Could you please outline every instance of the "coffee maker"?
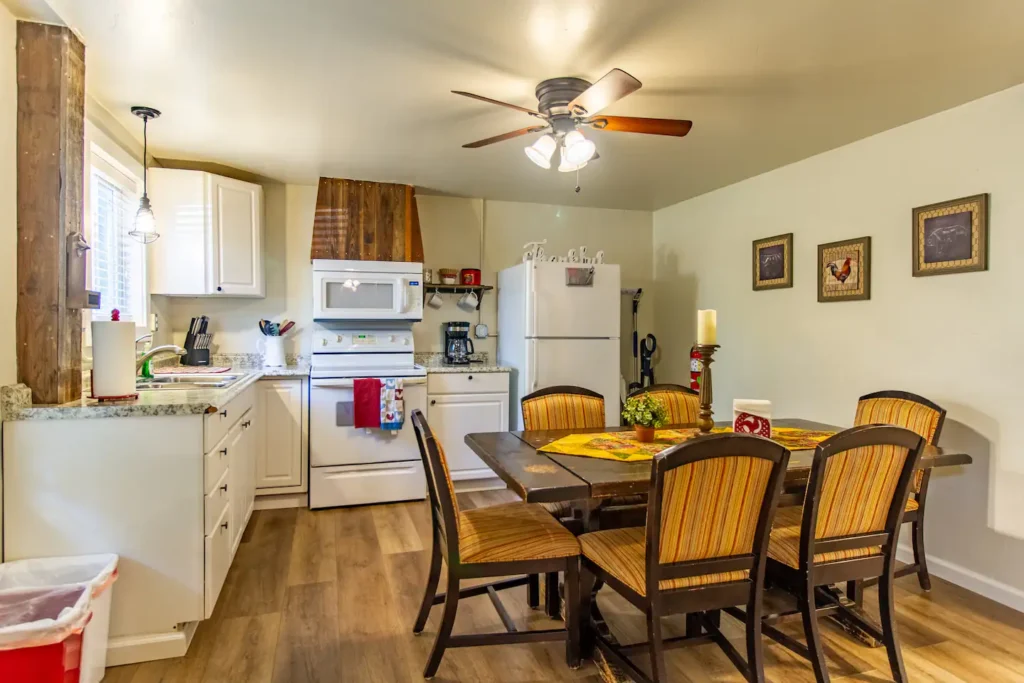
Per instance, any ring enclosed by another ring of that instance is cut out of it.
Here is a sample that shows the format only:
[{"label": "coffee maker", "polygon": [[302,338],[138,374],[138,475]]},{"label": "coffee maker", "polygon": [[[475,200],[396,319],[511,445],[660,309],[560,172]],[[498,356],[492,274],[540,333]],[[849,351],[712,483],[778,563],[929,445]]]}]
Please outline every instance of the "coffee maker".
[{"label": "coffee maker", "polygon": [[453,365],[466,365],[470,363],[469,355],[474,353],[473,343],[469,336],[470,322],[445,322],[443,326],[444,333],[445,363]]}]

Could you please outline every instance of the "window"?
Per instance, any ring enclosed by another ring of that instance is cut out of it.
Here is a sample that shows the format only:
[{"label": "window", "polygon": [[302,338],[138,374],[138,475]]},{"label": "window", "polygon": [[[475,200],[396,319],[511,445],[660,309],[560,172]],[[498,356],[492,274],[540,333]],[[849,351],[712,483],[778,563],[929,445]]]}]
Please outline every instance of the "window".
[{"label": "window", "polygon": [[101,308],[91,311],[94,320],[109,320],[113,309],[119,309],[122,320],[134,320],[138,327],[146,327],[146,312],[144,247],[129,236],[139,199],[137,181],[94,145],[90,156],[88,240],[92,248],[89,254],[90,287],[101,294]]}]

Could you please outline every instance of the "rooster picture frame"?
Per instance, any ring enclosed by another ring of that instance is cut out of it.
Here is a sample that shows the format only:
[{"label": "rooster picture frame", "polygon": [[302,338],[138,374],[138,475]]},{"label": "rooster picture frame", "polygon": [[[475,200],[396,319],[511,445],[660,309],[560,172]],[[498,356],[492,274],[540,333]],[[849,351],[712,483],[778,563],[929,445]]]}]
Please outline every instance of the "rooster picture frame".
[{"label": "rooster picture frame", "polygon": [[793,287],[793,232],[753,241],[753,266],[752,279],[754,291]]},{"label": "rooster picture frame", "polygon": [[913,252],[912,275],[916,277],[987,270],[988,234],[988,214],[989,194],[982,194],[914,208],[912,212],[912,232]]},{"label": "rooster picture frame", "polygon": [[871,259],[871,237],[862,237],[854,239],[818,245],[818,264],[819,268],[817,289],[819,302],[831,302],[865,300],[870,299]]}]

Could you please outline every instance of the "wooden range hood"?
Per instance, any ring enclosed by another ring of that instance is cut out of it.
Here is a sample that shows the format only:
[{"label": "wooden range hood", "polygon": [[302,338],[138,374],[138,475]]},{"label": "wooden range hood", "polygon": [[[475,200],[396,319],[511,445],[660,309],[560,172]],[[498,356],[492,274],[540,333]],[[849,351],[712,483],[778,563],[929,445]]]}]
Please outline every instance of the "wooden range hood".
[{"label": "wooden range hood", "polygon": [[413,186],[321,177],[319,181],[313,228],[311,259],[329,259],[424,262],[422,239]]}]

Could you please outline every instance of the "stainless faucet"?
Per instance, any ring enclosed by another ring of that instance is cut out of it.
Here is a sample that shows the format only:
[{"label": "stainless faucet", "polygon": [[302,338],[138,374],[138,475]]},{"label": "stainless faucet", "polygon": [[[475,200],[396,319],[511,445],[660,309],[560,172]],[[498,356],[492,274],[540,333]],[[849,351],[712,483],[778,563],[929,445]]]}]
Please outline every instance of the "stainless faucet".
[{"label": "stainless faucet", "polygon": [[138,374],[144,363],[157,355],[164,353],[174,353],[180,356],[185,356],[188,352],[184,349],[176,345],[162,345],[154,348],[137,358],[136,365],[136,374]]}]

